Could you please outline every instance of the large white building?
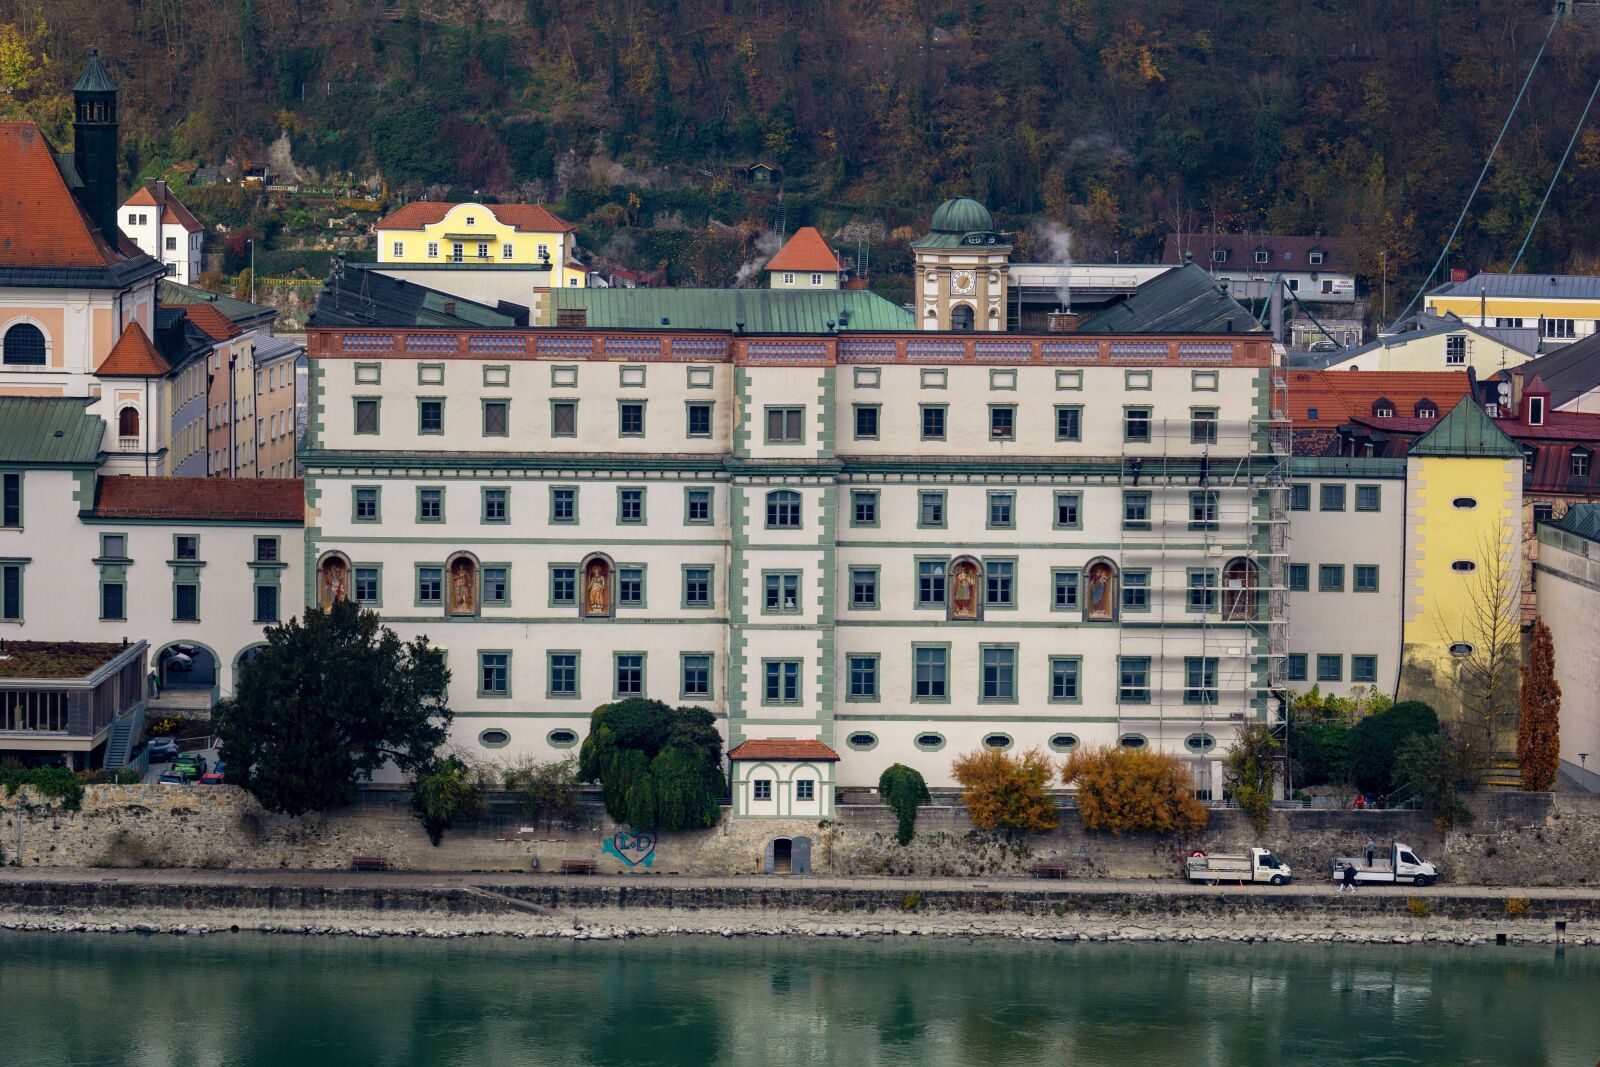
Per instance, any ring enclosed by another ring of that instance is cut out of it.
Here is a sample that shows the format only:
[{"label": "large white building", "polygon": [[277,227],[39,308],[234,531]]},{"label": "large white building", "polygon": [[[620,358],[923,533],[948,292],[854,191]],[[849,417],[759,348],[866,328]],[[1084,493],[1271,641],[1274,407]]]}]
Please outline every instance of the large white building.
[{"label": "large white building", "polygon": [[164,180],[148,179],[122,205],[119,211],[119,227],[139,248],[164,266],[168,277],[181,284],[192,285],[200,276],[204,227],[172,192]]}]

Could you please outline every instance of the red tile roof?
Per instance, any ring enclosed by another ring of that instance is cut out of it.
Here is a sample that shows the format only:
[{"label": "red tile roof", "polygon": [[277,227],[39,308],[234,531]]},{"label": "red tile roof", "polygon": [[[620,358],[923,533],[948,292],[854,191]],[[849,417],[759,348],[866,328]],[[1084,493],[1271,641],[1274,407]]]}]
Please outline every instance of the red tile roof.
[{"label": "red tile roof", "polygon": [[94,372],[100,377],[163,377],[171,371],[171,367],[156,348],[137,321],[131,321],[107,357]]},{"label": "red tile roof", "polygon": [[157,179],[146,179],[144,185],[125,200],[123,206],[159,206],[163,208],[161,221],[165,224],[180,225],[189,233],[200,232],[205,228],[196,218],[171,192],[169,187]]},{"label": "red tile roof", "polygon": [[199,520],[300,523],[304,522],[304,492],[302,479],[270,479],[118,476],[99,478],[94,515],[103,518]]},{"label": "red tile roof", "polygon": [[227,317],[210,304],[183,305],[183,314],[214,341],[228,340],[239,335],[242,331]]},{"label": "red tile roof", "polygon": [[[519,204],[482,205],[501,223],[510,225],[520,232],[575,232],[578,227],[556,216],[541,205]],[[376,223],[377,230],[421,230],[424,226],[439,223],[458,204],[443,202],[413,201]]]},{"label": "red tile roof", "polygon": [[[1345,257],[1347,246],[1342,238],[1323,236],[1311,237],[1243,234],[1171,233],[1165,239],[1162,262],[1171,265],[1184,264],[1186,253],[1192,253],[1193,262],[1204,267],[1228,272],[1290,270],[1297,272],[1316,271],[1341,272],[1350,269]],[[1315,265],[1309,262],[1309,253],[1315,250],[1324,252],[1323,263]],[[1256,264],[1254,254],[1258,249],[1269,252],[1269,263]],[[1228,253],[1222,262],[1213,261],[1212,252],[1219,249]]]},{"label": "red tile roof", "polygon": [[1450,410],[1469,390],[1468,376],[1463,372],[1385,372],[1291,369],[1286,372],[1288,389],[1288,415],[1294,427],[1336,426],[1353,418],[1373,416],[1373,402],[1381,398],[1392,401],[1396,415],[1413,416],[1418,400],[1428,399],[1434,402],[1441,416]]},{"label": "red tile roof", "polygon": [[762,760],[801,761],[837,761],[841,758],[833,749],[818,740],[810,739],[762,739],[747,741],[728,752],[729,761]]},{"label": "red tile roof", "polygon": [[0,241],[0,267],[107,267],[124,259],[123,254],[113,249],[69,190],[58,169],[52,149],[36,125],[31,122],[0,122]]},{"label": "red tile roof", "polygon": [[840,268],[837,256],[817,229],[807,226],[796,231],[766,265],[765,271],[816,272],[838,272]]}]

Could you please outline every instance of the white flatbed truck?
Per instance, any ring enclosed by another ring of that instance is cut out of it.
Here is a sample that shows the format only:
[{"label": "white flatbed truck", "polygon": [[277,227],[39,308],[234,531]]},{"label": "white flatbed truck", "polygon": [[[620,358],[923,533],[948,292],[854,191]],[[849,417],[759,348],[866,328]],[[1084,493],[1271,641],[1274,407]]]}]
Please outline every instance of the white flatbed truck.
[{"label": "white flatbed truck", "polygon": [[1419,886],[1432,885],[1438,878],[1436,866],[1421,860],[1407,844],[1396,841],[1389,847],[1387,859],[1376,857],[1376,862],[1371,867],[1364,863],[1364,856],[1335,857],[1332,861],[1332,876],[1334,883],[1342,882],[1345,864],[1354,867],[1356,884],[1413,884]]},{"label": "white flatbed truck", "polygon": [[1263,883],[1279,886],[1287,884],[1292,878],[1292,869],[1276,857],[1267,848],[1251,848],[1247,854],[1207,854],[1199,851],[1187,857],[1186,866],[1188,879],[1193,882],[1217,883]]}]

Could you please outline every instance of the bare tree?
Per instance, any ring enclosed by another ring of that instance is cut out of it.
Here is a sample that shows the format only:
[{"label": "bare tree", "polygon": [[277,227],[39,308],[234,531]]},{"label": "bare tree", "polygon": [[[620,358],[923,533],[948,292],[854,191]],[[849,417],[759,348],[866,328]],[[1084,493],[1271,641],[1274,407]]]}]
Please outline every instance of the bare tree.
[{"label": "bare tree", "polygon": [[1520,595],[1521,580],[1515,539],[1487,533],[1480,540],[1475,569],[1468,587],[1468,605],[1451,630],[1441,624],[1442,635],[1456,657],[1455,685],[1460,703],[1463,725],[1482,738],[1484,756],[1493,756],[1515,727],[1519,698],[1518,685],[1521,656]]}]

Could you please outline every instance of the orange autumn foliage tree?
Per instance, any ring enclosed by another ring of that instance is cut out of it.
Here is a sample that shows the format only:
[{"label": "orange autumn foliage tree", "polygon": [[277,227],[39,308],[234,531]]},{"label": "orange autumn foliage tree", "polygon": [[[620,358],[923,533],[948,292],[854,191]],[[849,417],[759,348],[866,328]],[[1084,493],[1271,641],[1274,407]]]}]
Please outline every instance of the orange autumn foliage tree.
[{"label": "orange autumn foliage tree", "polygon": [[1071,754],[1062,767],[1063,783],[1078,786],[1078,806],[1085,828],[1120,833],[1149,831],[1186,833],[1204,829],[1208,820],[1207,808],[1194,796],[1193,784],[1185,764],[1178,757],[1142,749],[1109,747],[1084,749]]},{"label": "orange autumn foliage tree", "polygon": [[952,765],[952,773],[964,789],[962,801],[974,826],[980,829],[1013,832],[1038,832],[1056,828],[1058,819],[1055,804],[1047,789],[1055,769],[1047,754],[1037,748],[1015,756],[998,749],[986,749],[960,756]]},{"label": "orange autumn foliage tree", "polygon": [[1561,688],[1555,676],[1552,632],[1542,618],[1535,618],[1521,683],[1519,725],[1517,743],[1521,788],[1526,791],[1544,791],[1550,789],[1559,769],[1560,753],[1560,723]]}]

